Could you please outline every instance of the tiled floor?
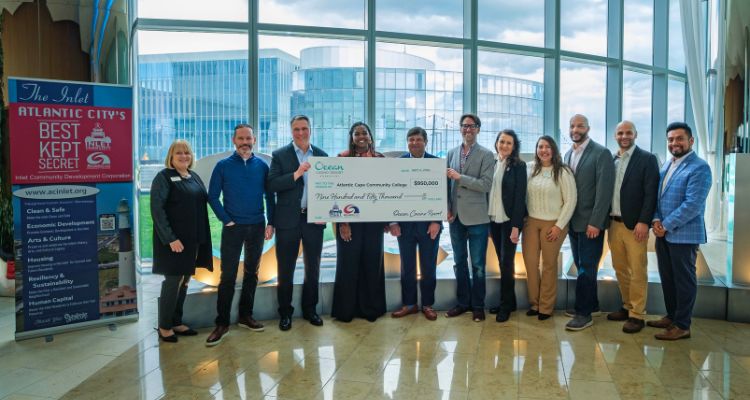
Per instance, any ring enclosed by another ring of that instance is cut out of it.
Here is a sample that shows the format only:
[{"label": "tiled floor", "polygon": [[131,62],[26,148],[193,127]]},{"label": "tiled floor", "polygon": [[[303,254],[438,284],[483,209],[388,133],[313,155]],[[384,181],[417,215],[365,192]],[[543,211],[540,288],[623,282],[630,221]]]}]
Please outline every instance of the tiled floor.
[{"label": "tiled floor", "polygon": [[[598,316],[592,329],[572,333],[564,330],[565,317],[559,314],[544,323],[518,312],[508,323],[498,324],[492,319],[474,324],[467,315],[451,320],[442,317],[433,323],[415,315],[397,321],[386,316],[373,324],[359,319],[347,325],[326,318],[324,327],[318,328],[296,318],[291,332],[280,332],[273,321],[268,321],[266,332],[256,333],[234,327],[223,343],[211,349],[202,345],[208,330],[195,338],[182,338],[178,344],[158,344],[151,314],[146,313],[138,323],[126,324],[111,332],[105,327],[57,335],[50,344],[38,339],[16,343],[5,339],[0,344],[0,399],[64,398],[69,399],[152,399],[161,398],[211,399],[312,398],[368,399],[379,398],[437,399],[560,398],[631,399],[654,398],[694,399],[750,398],[750,325],[708,320],[695,320],[692,339],[671,343],[654,341],[652,328],[633,336],[620,332],[621,325]],[[3,339],[10,329],[2,325]]]},{"label": "tiled floor", "polygon": [[[563,398],[579,399],[706,398],[750,398],[750,330],[748,325],[706,320],[695,321],[692,339],[673,343],[660,342],[653,339],[654,329],[647,329],[634,336],[620,332],[621,324],[597,318],[593,329],[572,333],[564,330],[565,317],[560,314],[543,323],[522,313],[515,313],[510,323],[499,324],[490,319],[482,323],[473,323],[468,314],[453,320],[440,318],[434,323],[415,315],[401,320],[382,318],[373,324],[359,319],[348,325],[327,319],[323,328],[314,327],[302,320],[295,320],[291,332],[280,332],[273,321],[269,321],[266,332],[260,334],[234,327],[224,342],[211,349],[202,345],[207,331],[201,336],[181,340],[178,344],[158,344],[155,334],[149,335],[66,395],[66,399],[137,398],[254,399],[266,398],[291,399],[362,399],[385,398],[432,399]],[[95,364],[101,360],[97,358],[88,362]]]},{"label": "tiled floor", "polygon": [[266,321],[267,332],[256,333],[233,327],[225,341],[213,349],[204,347],[207,328],[196,338],[182,338],[178,344],[159,344],[154,330],[159,279],[149,278],[140,285],[140,321],[119,325],[116,330],[100,327],[56,335],[51,343],[38,339],[14,342],[13,299],[0,298],[0,399],[154,399],[158,398],[223,399],[299,398],[304,399],[502,399],[506,398],[685,399],[750,399],[750,325],[702,319],[695,320],[691,339],[673,343],[653,340],[654,329],[648,328],[634,336],[620,332],[621,324],[597,317],[593,328],[580,332],[568,332],[563,329],[567,319],[560,313],[544,323],[519,311],[505,324],[497,324],[492,317],[483,323],[473,323],[468,315],[430,322],[418,315],[396,320],[386,316],[373,323],[358,319],[348,325],[327,318],[320,329],[296,318],[291,332],[279,332],[275,321]]}]

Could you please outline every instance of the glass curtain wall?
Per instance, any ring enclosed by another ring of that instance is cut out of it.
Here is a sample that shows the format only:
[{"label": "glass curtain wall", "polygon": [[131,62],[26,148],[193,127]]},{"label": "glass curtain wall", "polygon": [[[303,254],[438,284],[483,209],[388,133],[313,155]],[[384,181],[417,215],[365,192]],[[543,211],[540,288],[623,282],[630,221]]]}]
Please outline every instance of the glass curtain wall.
[{"label": "glass curtain wall", "polygon": [[[577,112],[590,117],[592,138],[611,147],[615,145],[607,128],[611,120],[637,119],[640,146],[652,149],[649,137],[658,136],[665,126],[652,126],[654,121],[684,118],[686,88],[677,1],[669,0],[669,12],[655,12],[653,0],[528,0],[524,2],[505,0],[445,0],[430,2],[407,2],[391,0],[319,0],[313,3],[291,0],[253,0],[177,1],[131,0],[136,13],[133,27],[136,34],[136,80],[138,101],[139,179],[141,194],[147,197],[148,187],[172,140],[182,137],[191,141],[199,158],[231,149],[231,128],[240,121],[253,124],[258,140],[257,151],[268,154],[291,140],[288,123],[290,117],[301,112],[311,117],[314,143],[334,155],[345,147],[348,129],[354,121],[366,121],[374,130],[379,151],[406,151],[405,131],[414,126],[422,126],[431,134],[428,151],[441,155],[460,143],[459,116],[465,112],[477,112],[484,122],[479,142],[490,147],[498,130],[511,127],[520,134],[523,152],[532,152],[537,137],[545,133],[559,138],[564,152],[570,145],[567,133],[569,117]],[[654,65],[656,41],[667,38],[668,65]],[[141,239],[150,236],[148,210],[140,212]],[[654,85],[656,75],[668,77],[668,85]],[[652,118],[653,110],[669,110],[663,118]],[[147,259],[150,253],[141,242],[142,256]]]}]

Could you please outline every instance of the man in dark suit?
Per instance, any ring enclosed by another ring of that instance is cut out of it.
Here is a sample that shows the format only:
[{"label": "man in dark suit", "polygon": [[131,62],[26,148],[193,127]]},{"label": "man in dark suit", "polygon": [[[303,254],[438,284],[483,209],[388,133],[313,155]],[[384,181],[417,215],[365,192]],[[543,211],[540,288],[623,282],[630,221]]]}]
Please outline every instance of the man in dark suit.
[{"label": "man in dark suit", "polygon": [[711,186],[712,175],[709,165],[691,149],[694,142],[691,128],[683,122],[674,122],[667,127],[667,147],[673,158],[663,166],[660,172],[659,193],[653,227],[656,238],[656,250],[659,270],[667,315],[658,321],[648,321],[647,325],[665,330],[654,335],[657,340],[675,340],[689,338],[692,312],[697,292],[696,261],[698,247],[707,241],[704,218],[706,200]]},{"label": "man in dark suit", "polygon": [[614,159],[615,181],[610,218],[608,241],[619,286],[623,305],[621,309],[608,315],[606,319],[614,321],[625,321],[622,330],[626,333],[637,333],[643,329],[645,322],[648,278],[647,273],[647,245],[650,223],[655,212],[659,175],[658,161],[654,155],[636,146],[637,131],[635,125],[629,121],[622,121],[616,126],[615,139],[619,147]]},{"label": "man in dark suit", "polygon": [[296,115],[291,120],[293,142],[273,152],[268,179],[268,190],[276,195],[275,221],[276,225],[276,255],[278,267],[277,277],[278,281],[277,292],[280,318],[279,328],[284,331],[291,329],[292,324],[291,317],[295,308],[291,305],[293,290],[293,278],[300,241],[302,241],[305,273],[302,297],[302,313],[304,318],[314,325],[320,326],[324,323],[316,311],[318,295],[320,261],[325,224],[307,223],[307,171],[311,168],[308,158],[312,156],[328,156],[324,151],[310,144],[310,127],[309,118],[303,115]]},{"label": "man in dark suit", "polygon": [[[420,311],[417,305],[417,246],[419,249],[419,254],[421,277],[419,283],[421,294],[421,310],[427,319],[433,321],[437,319],[437,312],[432,308],[436,283],[436,264],[439,246],[439,238],[442,228],[442,221],[418,221],[414,222],[390,223],[390,233],[398,238],[399,249],[401,264],[401,279],[402,307],[391,314],[393,318],[400,318]],[[400,158],[437,158],[426,152],[427,134],[422,127],[413,127],[407,133],[408,152]]]},{"label": "man in dark suit", "polygon": [[570,118],[569,134],[574,146],[566,153],[565,160],[574,173],[577,193],[577,201],[574,213],[570,221],[569,236],[570,244],[577,271],[575,309],[573,319],[566,324],[566,329],[575,331],[585,329],[593,324],[591,313],[598,308],[597,285],[597,272],[603,249],[604,230],[608,225],[610,208],[614,184],[614,172],[612,155],[608,149],[592,140],[588,135],[590,128],[588,120],[585,116],[578,114]]}]

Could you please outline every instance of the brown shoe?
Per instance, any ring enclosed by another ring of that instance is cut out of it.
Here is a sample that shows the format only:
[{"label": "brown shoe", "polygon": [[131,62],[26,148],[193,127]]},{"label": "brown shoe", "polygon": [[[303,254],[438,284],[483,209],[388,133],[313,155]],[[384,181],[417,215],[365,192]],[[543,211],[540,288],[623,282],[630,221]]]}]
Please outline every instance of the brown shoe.
[{"label": "brown shoe", "polygon": [[251,331],[260,332],[264,331],[264,325],[258,322],[248,315],[244,317],[239,317],[237,322],[238,326],[251,330]]},{"label": "brown shoe", "polygon": [[432,307],[428,306],[425,306],[421,308],[424,315],[427,319],[431,321],[435,321],[437,318],[437,313]]},{"label": "brown shoe", "polygon": [[620,309],[620,310],[608,314],[607,316],[607,320],[614,321],[624,321],[628,320],[629,316],[628,310],[624,309]]},{"label": "brown shoe", "polygon": [[665,316],[659,320],[651,321],[647,321],[646,324],[647,326],[652,327],[663,329],[667,329],[671,326],[673,321],[667,317]]},{"label": "brown shoe", "polygon": [[415,314],[419,312],[419,308],[415,305],[411,306],[403,306],[399,309],[395,311],[391,314],[392,318],[399,318],[404,317],[411,314]]},{"label": "brown shoe", "polygon": [[469,309],[458,305],[451,309],[446,312],[445,316],[449,318],[455,317],[460,315],[468,311],[469,311]]},{"label": "brown shoe", "polygon": [[671,341],[690,338],[690,330],[683,330],[676,326],[672,325],[671,327],[661,332],[654,335],[655,338],[659,340],[669,340]]},{"label": "brown shoe", "polygon": [[485,312],[482,308],[481,310],[476,310],[472,311],[473,317],[473,321],[476,322],[480,322],[485,320]]},{"label": "brown shoe", "polygon": [[626,333],[632,334],[640,332],[644,327],[645,323],[644,320],[636,318],[628,318],[626,322],[625,322],[623,326],[622,331]]},{"label": "brown shoe", "polygon": [[228,333],[229,326],[216,326],[216,327],[207,339],[205,344],[207,347],[211,347],[217,345],[222,341],[224,336]]}]

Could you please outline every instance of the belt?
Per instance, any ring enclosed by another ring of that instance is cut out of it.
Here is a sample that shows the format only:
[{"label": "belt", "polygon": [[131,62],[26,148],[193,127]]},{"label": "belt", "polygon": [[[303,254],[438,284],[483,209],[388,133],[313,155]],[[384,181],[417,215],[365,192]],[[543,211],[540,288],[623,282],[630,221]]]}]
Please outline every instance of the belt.
[{"label": "belt", "polygon": [[610,216],[610,220],[611,219],[617,222],[623,223],[623,219],[619,216]]}]

